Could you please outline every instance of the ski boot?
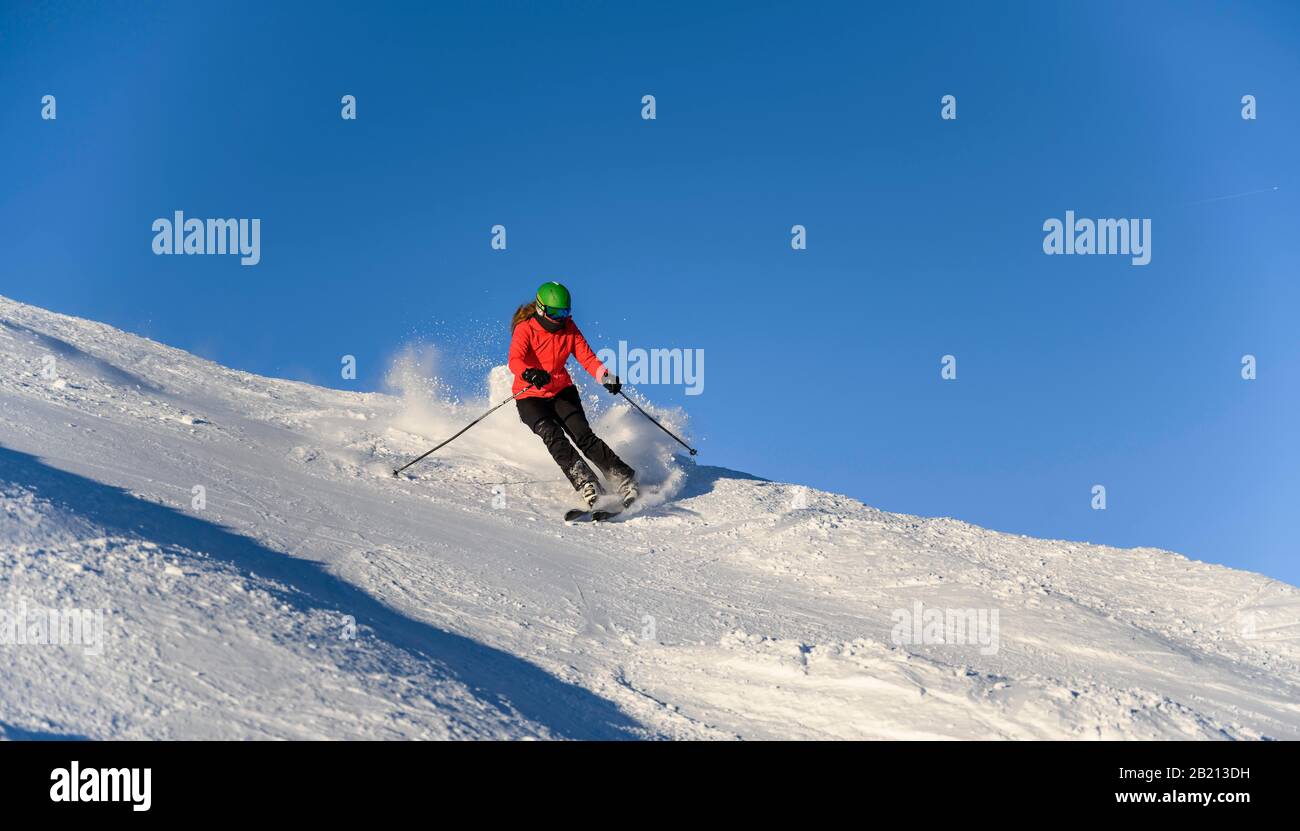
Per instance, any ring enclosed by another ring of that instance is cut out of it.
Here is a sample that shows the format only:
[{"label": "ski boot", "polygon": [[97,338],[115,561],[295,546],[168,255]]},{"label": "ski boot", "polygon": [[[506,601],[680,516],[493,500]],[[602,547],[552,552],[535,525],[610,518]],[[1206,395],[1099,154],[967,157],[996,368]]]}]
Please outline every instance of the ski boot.
[{"label": "ski boot", "polygon": [[617,483],[617,489],[624,508],[629,507],[639,496],[639,490],[634,474],[621,477]]},{"label": "ski boot", "polygon": [[594,481],[588,481],[582,483],[576,490],[589,511],[593,508],[599,495],[599,491]]}]

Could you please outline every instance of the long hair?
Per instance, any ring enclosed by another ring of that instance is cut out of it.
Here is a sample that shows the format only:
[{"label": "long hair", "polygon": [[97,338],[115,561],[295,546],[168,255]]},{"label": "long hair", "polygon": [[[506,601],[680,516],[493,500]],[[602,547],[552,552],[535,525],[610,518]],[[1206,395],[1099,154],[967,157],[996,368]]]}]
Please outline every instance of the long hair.
[{"label": "long hair", "polygon": [[525,321],[536,312],[536,301],[530,300],[520,305],[515,311],[512,317],[510,328],[512,332],[521,323]]}]

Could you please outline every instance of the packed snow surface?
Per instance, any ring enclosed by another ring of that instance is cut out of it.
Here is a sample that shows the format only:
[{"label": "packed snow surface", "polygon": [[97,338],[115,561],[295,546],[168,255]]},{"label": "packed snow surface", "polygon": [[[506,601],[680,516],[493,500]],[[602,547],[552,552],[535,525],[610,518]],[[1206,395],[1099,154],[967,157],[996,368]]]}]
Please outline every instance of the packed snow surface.
[{"label": "packed snow surface", "polygon": [[[437,355],[412,349],[389,368],[389,394],[354,393],[250,375],[108,327],[0,298],[0,624],[0,735],[12,738],[1300,738],[1300,604],[1294,586],[1155,549],[1120,549],[992,532],[965,523],[879,512],[850,498],[691,462],[652,424],[589,384],[595,428],[644,475],[645,501],[611,523],[565,525],[558,519],[574,498],[541,445],[508,406],[398,479],[389,473],[508,395],[509,374],[494,369],[479,400],[453,402],[437,382]],[[690,433],[685,413],[650,408],[674,430]],[[80,642],[64,623],[83,620]]]}]

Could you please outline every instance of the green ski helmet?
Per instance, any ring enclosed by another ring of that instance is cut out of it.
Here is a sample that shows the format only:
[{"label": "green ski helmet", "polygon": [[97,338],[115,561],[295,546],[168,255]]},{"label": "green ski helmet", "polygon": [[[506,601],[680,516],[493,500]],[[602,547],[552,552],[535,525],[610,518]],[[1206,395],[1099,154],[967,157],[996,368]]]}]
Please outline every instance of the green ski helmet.
[{"label": "green ski helmet", "polygon": [[548,281],[540,286],[537,291],[536,298],[537,311],[553,319],[560,320],[567,319],[571,312],[571,298],[568,289],[558,282]]}]

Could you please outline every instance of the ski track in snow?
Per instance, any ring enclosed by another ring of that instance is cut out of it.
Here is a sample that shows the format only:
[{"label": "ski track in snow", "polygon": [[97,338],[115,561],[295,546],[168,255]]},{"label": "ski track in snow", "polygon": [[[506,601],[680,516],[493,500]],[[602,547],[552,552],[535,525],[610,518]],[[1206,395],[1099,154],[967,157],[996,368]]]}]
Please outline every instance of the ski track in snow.
[{"label": "ski track in snow", "polygon": [[[400,395],[350,393],[242,373],[117,330],[0,298],[0,607],[105,609],[106,638],[102,656],[75,646],[0,645],[0,735],[15,738],[1300,738],[1300,595],[1289,584],[1152,549],[1121,549],[995,533],[958,521],[884,513],[845,497],[676,458],[676,444],[630,409],[590,395],[597,430],[644,475],[646,499],[610,523],[564,525],[558,517],[574,503],[541,445],[507,407],[397,480],[389,472],[508,395],[509,373],[494,369],[482,401],[443,404],[424,380],[435,364],[425,355],[407,355],[389,375]],[[998,610],[1000,648],[892,643],[892,611],[925,608]],[[651,409],[675,430],[687,430],[683,413]],[[191,506],[194,485],[206,488],[206,508]],[[42,377],[46,356],[54,356],[57,378]]]}]

